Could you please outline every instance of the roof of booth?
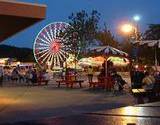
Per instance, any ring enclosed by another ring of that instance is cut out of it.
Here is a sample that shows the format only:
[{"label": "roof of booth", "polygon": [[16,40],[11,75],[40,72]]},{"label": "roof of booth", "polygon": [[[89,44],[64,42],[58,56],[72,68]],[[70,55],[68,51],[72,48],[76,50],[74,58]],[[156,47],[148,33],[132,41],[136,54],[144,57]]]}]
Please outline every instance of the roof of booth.
[{"label": "roof of booth", "polygon": [[32,3],[22,2],[10,0],[0,0],[0,42],[1,42],[11,36],[15,34],[40,21],[44,19],[45,19],[46,15],[46,5]]}]

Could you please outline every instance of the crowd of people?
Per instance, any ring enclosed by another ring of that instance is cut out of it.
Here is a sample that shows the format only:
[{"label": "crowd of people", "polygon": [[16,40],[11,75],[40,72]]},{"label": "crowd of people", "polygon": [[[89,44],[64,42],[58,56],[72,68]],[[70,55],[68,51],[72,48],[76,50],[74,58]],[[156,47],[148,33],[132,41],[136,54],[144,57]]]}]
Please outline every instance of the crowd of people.
[{"label": "crowd of people", "polygon": [[50,77],[47,71],[46,70],[42,70],[38,71],[38,70],[32,67],[22,67],[18,66],[13,68],[7,67],[0,67],[0,86],[1,86],[7,82],[18,83],[27,83],[29,85],[37,85],[35,84],[41,85],[43,81],[46,85],[47,85],[50,79]]},{"label": "crowd of people", "polygon": [[[6,83],[6,82],[11,81],[11,83],[25,83],[28,85],[41,85],[43,82],[46,86],[51,78],[51,77],[47,71],[45,70],[37,70],[36,68],[30,67],[22,67],[18,66],[13,68],[5,67],[0,67],[0,86],[1,86]],[[108,61],[107,63],[107,67],[106,69],[106,64],[104,62],[102,66],[99,70],[100,73],[97,76],[97,80],[99,84],[98,86],[110,90],[114,89],[115,90],[122,91],[125,84],[127,84],[123,78],[117,72],[112,62]],[[160,88],[160,73],[156,71],[150,69],[148,70],[139,70],[135,68],[132,68],[131,73],[131,82],[132,88],[142,88],[149,89],[155,87],[155,86]],[[64,72],[62,72],[61,77],[66,78],[66,75],[70,80],[74,79],[75,80],[77,76],[78,73],[73,70],[69,69],[67,69],[64,76]],[[90,83],[94,82],[93,78],[94,74],[94,70],[92,66],[89,66],[87,70],[88,78],[88,82]]]},{"label": "crowd of people", "polygon": [[133,68],[133,70],[131,72],[131,78],[132,88],[140,88],[149,89],[153,89],[154,87],[159,88],[160,88],[160,72],[157,71],[150,67],[149,69],[145,70],[140,70],[137,68]]}]

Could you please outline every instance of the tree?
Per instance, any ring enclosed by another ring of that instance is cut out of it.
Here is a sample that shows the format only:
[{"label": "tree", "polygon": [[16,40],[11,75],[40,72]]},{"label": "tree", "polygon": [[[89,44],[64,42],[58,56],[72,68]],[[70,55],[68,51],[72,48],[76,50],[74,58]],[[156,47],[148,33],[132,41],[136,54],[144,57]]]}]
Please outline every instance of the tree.
[{"label": "tree", "polygon": [[[159,62],[160,60],[159,58],[160,58],[160,55],[159,57],[160,54],[160,50],[158,50],[158,46],[152,47],[144,46],[140,46],[139,49],[139,57],[145,62],[143,63],[150,64],[154,64],[155,49],[156,51],[157,49],[157,55],[158,57],[157,58]],[[160,24],[150,24],[148,27],[148,28],[144,33],[142,36],[142,40],[159,40],[160,38]]]},{"label": "tree", "polygon": [[12,46],[4,45],[0,45],[0,51],[1,55],[0,53],[0,58],[15,58],[19,61],[26,62],[31,61],[29,62],[34,62],[34,59],[33,50],[28,48],[20,48]]},{"label": "tree", "polygon": [[143,36],[143,39],[146,40],[159,40],[160,38],[160,24],[150,24],[148,28],[145,32]]},{"label": "tree", "polygon": [[97,31],[98,29],[98,24],[100,17],[100,13],[97,12],[99,11],[94,10],[89,14],[84,10],[81,11],[76,13],[72,13],[70,17],[69,15],[70,22],[68,23],[70,23],[72,27],[73,26],[75,30],[78,34],[79,38],[80,38],[82,51],[85,51],[87,46],[90,43],[86,41],[90,41],[94,39]]},{"label": "tree", "polygon": [[102,43],[102,45],[109,45],[117,48],[118,47],[118,43],[114,38],[114,37],[111,32],[110,29],[109,31],[106,25],[107,24],[104,24],[104,29],[100,31],[99,30],[96,34],[96,39],[101,41]]},{"label": "tree", "polygon": [[[160,24],[150,24],[148,28],[143,35],[143,40],[159,40],[160,38]],[[149,63],[155,64],[154,63],[154,57],[155,49],[157,49],[157,56],[158,56],[160,55],[160,49],[158,49],[158,46],[152,47],[143,46],[141,47],[140,56],[144,58],[145,58],[145,62],[148,62],[149,59]],[[160,62],[160,58],[158,57],[157,57],[158,61],[159,62]]]}]

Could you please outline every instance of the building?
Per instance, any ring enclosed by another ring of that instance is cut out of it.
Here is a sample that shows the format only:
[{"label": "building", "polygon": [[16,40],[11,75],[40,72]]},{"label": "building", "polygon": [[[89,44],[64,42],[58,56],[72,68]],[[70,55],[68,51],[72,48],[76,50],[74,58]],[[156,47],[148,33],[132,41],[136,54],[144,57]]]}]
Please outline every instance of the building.
[{"label": "building", "polygon": [[36,23],[44,19],[45,19],[46,15],[46,5],[43,4],[33,3],[22,2],[13,0],[0,0],[0,42],[1,42],[6,39],[19,32]]}]

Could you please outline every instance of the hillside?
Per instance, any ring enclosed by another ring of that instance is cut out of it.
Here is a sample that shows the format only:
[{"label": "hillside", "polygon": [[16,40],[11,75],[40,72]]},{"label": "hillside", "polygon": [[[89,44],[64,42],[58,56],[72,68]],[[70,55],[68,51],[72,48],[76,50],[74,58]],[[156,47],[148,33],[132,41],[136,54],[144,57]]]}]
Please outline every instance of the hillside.
[{"label": "hillside", "polygon": [[30,61],[34,61],[33,50],[29,48],[22,48],[6,45],[0,45],[0,58],[9,58],[7,57],[12,58],[16,58],[17,60],[26,62]]}]

